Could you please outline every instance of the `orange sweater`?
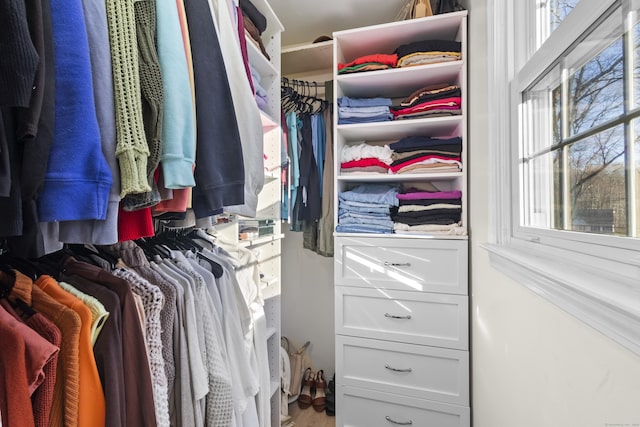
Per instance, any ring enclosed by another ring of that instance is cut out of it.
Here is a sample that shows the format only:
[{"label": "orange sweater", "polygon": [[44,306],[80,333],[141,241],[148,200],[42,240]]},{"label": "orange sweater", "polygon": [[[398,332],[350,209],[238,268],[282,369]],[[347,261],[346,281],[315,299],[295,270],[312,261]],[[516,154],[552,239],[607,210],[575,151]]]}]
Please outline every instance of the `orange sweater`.
[{"label": "orange sweater", "polygon": [[63,289],[52,277],[42,275],[34,283],[57,301],[73,310],[80,316],[81,324],[79,343],[79,382],[80,388],[78,422],[78,427],[105,427],[105,399],[94,356],[91,338],[92,315],[90,309],[79,299]]},{"label": "orange sweater", "polygon": [[57,380],[54,389],[54,394],[50,417],[50,427],[78,427],[79,388],[79,344],[81,321],[77,313],[56,301],[38,287],[33,285],[32,279],[15,270],[16,278],[10,299],[20,298],[35,309],[43,314],[59,328],[62,336],[56,375]]}]

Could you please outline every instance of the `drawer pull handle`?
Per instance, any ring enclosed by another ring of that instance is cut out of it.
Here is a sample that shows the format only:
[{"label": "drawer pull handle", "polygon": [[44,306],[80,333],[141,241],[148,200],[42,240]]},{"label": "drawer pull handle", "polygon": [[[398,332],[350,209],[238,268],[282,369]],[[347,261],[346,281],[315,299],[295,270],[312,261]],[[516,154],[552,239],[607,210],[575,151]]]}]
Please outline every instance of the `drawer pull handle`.
[{"label": "drawer pull handle", "polygon": [[385,417],[385,419],[389,422],[398,425],[412,425],[413,423],[411,420],[407,421],[397,421],[388,416]]},{"label": "drawer pull handle", "polygon": [[400,267],[410,267],[411,265],[411,263],[410,262],[398,263],[386,261],[384,263],[385,266]]},{"label": "drawer pull handle", "polygon": [[412,368],[400,369],[394,368],[386,364],[385,367],[387,369],[396,372],[412,372]]},{"label": "drawer pull handle", "polygon": [[397,319],[406,319],[408,320],[412,318],[411,315],[407,315],[403,316],[392,315],[388,313],[385,313],[384,316],[388,318]]}]

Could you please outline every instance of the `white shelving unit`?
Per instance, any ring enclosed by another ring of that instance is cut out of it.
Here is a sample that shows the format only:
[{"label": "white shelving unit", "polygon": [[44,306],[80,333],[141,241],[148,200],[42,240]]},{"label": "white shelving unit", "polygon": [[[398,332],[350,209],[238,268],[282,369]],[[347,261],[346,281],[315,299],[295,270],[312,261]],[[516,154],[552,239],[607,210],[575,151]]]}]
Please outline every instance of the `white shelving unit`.
[{"label": "white shelving unit", "polygon": [[[432,182],[440,191],[461,190],[463,235],[449,236],[430,234],[405,235],[387,234],[335,233],[334,280],[335,284],[336,382],[336,426],[366,427],[374,425],[409,425],[451,427],[470,427],[468,291],[467,185],[467,12],[463,11],[418,19],[372,26],[333,33],[334,100],[344,96],[365,98],[388,97],[395,103],[420,88],[437,83],[458,84],[462,95],[462,112],[460,116],[435,117],[372,123],[338,125],[338,107],[334,104],[335,214],[338,218],[338,193],[364,183],[393,183],[407,186],[416,182]],[[457,136],[462,138],[462,171],[448,173],[392,174],[340,174],[340,154],[344,146],[365,141],[372,145],[385,145],[406,136],[420,136],[446,138]],[[449,40],[462,42],[462,59],[458,61],[341,75],[337,74],[337,63],[346,63],[365,55],[380,53],[391,54],[399,45],[422,40]]]},{"label": "white shelving unit", "polygon": [[[247,36],[247,50],[250,63],[261,76],[260,85],[266,90],[268,97],[268,104],[261,116],[264,135],[265,183],[258,199],[257,218],[279,218],[281,193],[280,164],[281,125],[280,120],[280,71],[281,33],[284,29],[267,0],[251,0],[257,9],[266,17],[267,26],[261,38],[270,59],[266,58]],[[281,241],[283,237],[280,227],[280,221],[276,220],[273,234],[246,241],[239,241],[240,245],[248,248],[257,255],[259,262],[259,270],[263,278],[261,282],[262,295],[265,302],[264,308],[267,322],[267,343],[270,373],[271,413],[271,427],[280,427],[280,365],[281,306],[280,295],[281,261]],[[237,222],[228,226],[224,233],[238,238]]]}]

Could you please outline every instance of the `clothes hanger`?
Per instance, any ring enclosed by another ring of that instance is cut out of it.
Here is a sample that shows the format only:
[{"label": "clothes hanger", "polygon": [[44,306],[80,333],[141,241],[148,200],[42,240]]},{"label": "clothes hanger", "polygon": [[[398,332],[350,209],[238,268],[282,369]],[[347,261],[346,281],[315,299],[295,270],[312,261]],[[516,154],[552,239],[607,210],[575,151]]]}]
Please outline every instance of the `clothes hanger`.
[{"label": "clothes hanger", "polygon": [[109,264],[111,271],[115,270],[117,261],[118,260],[114,261],[113,256],[108,258],[104,256],[96,250],[95,251],[89,248],[83,244],[69,244],[68,247],[69,251],[76,257],[77,256],[79,260],[89,263],[93,265],[100,266],[95,261],[93,257],[97,257],[105,261]]},{"label": "clothes hanger", "polygon": [[0,256],[0,260],[3,264],[8,266],[8,267],[19,271],[23,274],[27,276],[33,281],[37,280],[37,279],[42,273],[37,269],[36,265],[28,260],[20,258],[13,256],[9,253],[5,253]]},{"label": "clothes hanger", "polygon": [[190,250],[195,253],[196,257],[206,262],[211,266],[212,272],[216,278],[222,277],[224,271],[222,266],[214,260],[202,252],[204,248],[192,239],[186,235],[175,229],[172,233],[165,233],[155,236],[158,237],[167,243],[173,243],[178,247],[185,250]]}]

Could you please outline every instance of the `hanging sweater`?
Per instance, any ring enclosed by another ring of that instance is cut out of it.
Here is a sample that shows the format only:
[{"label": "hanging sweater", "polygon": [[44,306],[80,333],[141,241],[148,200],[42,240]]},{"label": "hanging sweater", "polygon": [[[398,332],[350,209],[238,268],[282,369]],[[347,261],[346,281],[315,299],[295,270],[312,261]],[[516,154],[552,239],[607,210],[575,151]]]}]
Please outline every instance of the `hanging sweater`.
[{"label": "hanging sweater", "polygon": [[173,189],[193,187],[195,183],[193,172],[193,166],[195,162],[195,131],[194,122],[195,118],[192,104],[191,89],[187,60],[176,0],[156,0],[157,24],[157,39],[158,56],[163,76],[162,82],[164,95],[163,102],[164,117],[162,123],[162,147],[161,162],[165,187]]},{"label": "hanging sweater", "polygon": [[108,272],[96,266],[78,261],[69,256],[64,263],[64,269],[67,274],[79,276],[97,283],[115,292],[120,299],[122,319],[122,349],[125,397],[126,401],[126,425],[140,427],[157,427],[149,366],[143,336],[132,293],[127,283]]},{"label": "hanging sweater", "polygon": [[119,163],[121,178],[121,197],[131,194],[144,193],[152,190],[147,181],[147,159],[149,155],[149,150],[145,136],[143,120],[136,31],[134,0],[107,0],[106,5],[107,20],[110,43],[116,112],[116,126],[117,140],[116,155]]},{"label": "hanging sweater", "polygon": [[99,427],[105,425],[105,403],[103,390],[98,373],[91,340],[91,311],[81,300],[62,289],[53,277],[42,275],[34,283],[54,299],[77,313],[81,321],[78,352],[79,362],[79,384],[81,391],[79,398],[78,426]]},{"label": "hanging sweater", "polygon": [[59,303],[33,284],[30,278],[16,271],[16,278],[10,299],[19,298],[37,311],[42,313],[58,327],[62,335],[56,376],[59,380],[55,382],[53,399],[50,416],[50,427],[65,426],[78,426],[78,416],[80,388],[79,383],[79,343],[81,324],[80,316],[72,310]]},{"label": "hanging sweater", "polygon": [[193,209],[198,218],[212,215],[224,206],[239,205],[244,203],[244,185],[245,175],[243,159],[243,148],[238,127],[237,117],[232,106],[228,102],[231,96],[225,65],[227,59],[223,57],[211,13],[206,0],[186,0],[184,3],[189,29],[194,71],[196,104],[198,117],[197,124],[197,138],[196,157],[198,161],[195,170],[196,186],[193,190]]},{"label": "hanging sweater", "polygon": [[161,136],[163,117],[162,102],[163,104],[162,76],[156,48],[156,17],[155,0],[139,0],[134,3],[137,32],[139,74],[142,97],[142,109],[145,134],[149,152],[146,168],[146,179],[151,188],[150,192],[129,195],[123,199],[122,205],[125,210],[135,210],[155,205],[160,201],[160,197],[154,175],[159,163],[161,154]]},{"label": "hanging sweater", "polygon": [[[153,285],[134,272],[123,268],[117,268],[113,274],[129,283],[133,292],[142,298],[146,321],[145,326],[146,331],[145,338],[147,346],[151,377],[152,382],[156,416],[158,427],[169,427],[170,423],[169,415],[167,379],[162,352],[162,341],[161,337],[162,329],[160,318],[161,312],[164,302],[163,294],[158,287]],[[118,267],[124,267],[121,263]]]},{"label": "hanging sweater", "polygon": [[97,118],[100,130],[102,151],[109,166],[113,179],[108,201],[106,218],[102,220],[91,220],[60,223],[59,232],[59,240],[68,243],[90,243],[102,245],[110,244],[117,241],[117,226],[118,204],[120,200],[120,175],[115,154],[116,146],[116,130],[112,71],[106,16],[106,9],[104,0],[83,0],[83,7],[89,42],[94,94]]},{"label": "hanging sweater", "polygon": [[105,218],[112,181],[112,176],[101,150],[101,139],[96,114],[92,83],[88,41],[81,0],[52,0],[51,5],[56,72],[55,109],[55,123],[53,140],[43,187],[38,200],[39,216],[40,221],[66,221]]},{"label": "hanging sweater", "polygon": [[209,0],[215,13],[220,47],[225,63],[225,68],[233,103],[233,108],[237,117],[242,148],[245,175],[244,194],[244,203],[236,206],[227,206],[225,211],[255,218],[258,200],[258,195],[264,184],[264,143],[260,112],[254,98],[253,92],[247,78],[238,39],[234,16],[230,12],[228,0]]},{"label": "hanging sweater", "polygon": [[[1,424],[8,426],[15,426],[34,427],[34,419],[28,387],[26,361],[25,362],[26,345],[24,337],[15,329],[14,325],[6,321],[4,317],[11,317],[0,306],[0,339],[5,348],[0,354],[0,404]],[[15,319],[12,319],[15,324]]]},{"label": "hanging sweater", "polygon": [[0,5],[0,25],[3,30],[0,34],[0,44],[3,48],[3,59],[0,63],[0,106],[16,106],[27,107],[30,101],[34,79],[39,58],[30,36],[26,15],[25,1],[15,0],[1,0]]},{"label": "hanging sweater", "polygon": [[35,43],[40,59],[29,109],[18,109],[16,135],[21,147],[20,181],[22,204],[22,235],[9,239],[9,249],[17,256],[28,258],[36,258],[44,254],[44,247],[37,210],[36,200],[42,186],[47,168],[47,163],[52,142],[54,128],[55,72],[51,8],[49,0],[27,1],[28,21],[33,40],[42,36],[42,44]]}]

